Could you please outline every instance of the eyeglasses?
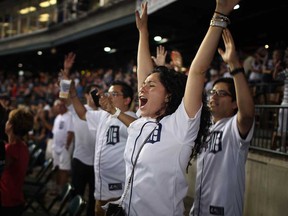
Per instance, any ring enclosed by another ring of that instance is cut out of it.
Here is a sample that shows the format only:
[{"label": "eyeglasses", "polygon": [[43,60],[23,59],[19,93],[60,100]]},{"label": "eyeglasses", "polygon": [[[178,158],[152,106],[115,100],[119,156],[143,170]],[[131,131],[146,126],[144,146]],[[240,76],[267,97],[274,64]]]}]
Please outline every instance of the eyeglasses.
[{"label": "eyeglasses", "polygon": [[118,92],[107,92],[106,91],[105,96],[109,97],[110,96],[115,97],[119,96],[123,96],[124,95]]},{"label": "eyeglasses", "polygon": [[212,96],[216,94],[216,95],[220,97],[231,96],[232,98],[232,95],[224,90],[216,90],[212,89],[210,90],[209,90],[207,94],[210,96]]}]

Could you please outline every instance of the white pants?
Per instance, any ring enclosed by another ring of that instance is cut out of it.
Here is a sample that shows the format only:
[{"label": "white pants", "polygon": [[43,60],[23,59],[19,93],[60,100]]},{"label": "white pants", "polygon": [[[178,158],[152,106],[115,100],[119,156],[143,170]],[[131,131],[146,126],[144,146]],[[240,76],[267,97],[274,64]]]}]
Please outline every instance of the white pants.
[{"label": "white pants", "polygon": [[71,144],[68,150],[64,147],[60,153],[58,153],[54,150],[52,150],[53,163],[54,167],[59,166],[59,169],[62,170],[71,170],[71,166],[72,150],[72,146]]}]

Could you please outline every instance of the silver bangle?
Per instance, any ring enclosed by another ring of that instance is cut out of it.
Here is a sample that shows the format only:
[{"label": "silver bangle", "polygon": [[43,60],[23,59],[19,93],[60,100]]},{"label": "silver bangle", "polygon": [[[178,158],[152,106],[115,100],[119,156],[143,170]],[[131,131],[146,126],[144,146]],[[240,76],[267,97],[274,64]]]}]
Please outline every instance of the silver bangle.
[{"label": "silver bangle", "polygon": [[215,15],[217,16],[213,16],[212,19],[215,20],[220,21],[224,21],[228,23],[226,24],[230,24],[231,22],[229,18],[225,16],[221,16]]},{"label": "silver bangle", "polygon": [[113,118],[118,118],[119,114],[120,116],[121,110],[119,108],[115,107],[116,111],[113,115],[110,116]]},{"label": "silver bangle", "polygon": [[217,27],[226,28],[228,24],[227,22],[223,20],[223,21],[212,19],[210,22],[210,26],[215,27]]}]

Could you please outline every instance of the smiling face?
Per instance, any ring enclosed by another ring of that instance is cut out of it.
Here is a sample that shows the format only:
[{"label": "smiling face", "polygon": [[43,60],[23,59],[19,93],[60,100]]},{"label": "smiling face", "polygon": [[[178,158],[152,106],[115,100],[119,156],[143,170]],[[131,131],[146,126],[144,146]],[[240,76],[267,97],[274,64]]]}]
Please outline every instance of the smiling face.
[{"label": "smiling face", "polygon": [[[214,122],[216,122],[221,119],[233,116],[236,108],[237,108],[237,104],[236,101],[233,101],[231,95],[229,91],[228,84],[223,82],[218,82],[213,88],[213,94],[209,96],[209,107],[211,111],[213,118]],[[222,93],[219,95],[215,92]],[[225,92],[227,94],[222,94]]]},{"label": "smiling face", "polygon": [[161,115],[165,112],[167,99],[168,94],[162,83],[160,82],[158,73],[152,73],[152,74],[148,76],[143,84],[140,89],[139,96],[139,107],[141,112],[141,116],[155,118]]}]

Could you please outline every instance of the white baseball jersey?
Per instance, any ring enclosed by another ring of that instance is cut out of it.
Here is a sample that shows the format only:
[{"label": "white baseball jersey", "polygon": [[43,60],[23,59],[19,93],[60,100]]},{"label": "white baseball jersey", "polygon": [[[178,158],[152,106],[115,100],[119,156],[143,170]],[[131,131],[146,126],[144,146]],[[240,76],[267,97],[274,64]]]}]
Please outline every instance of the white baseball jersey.
[{"label": "white baseball jersey", "polygon": [[[73,154],[73,158],[77,158],[79,160],[83,163],[90,166],[94,164],[95,141],[96,135],[96,131],[89,130],[86,121],[80,119],[75,111],[74,107],[71,104],[69,107],[68,105],[68,110],[72,113],[75,137],[75,144]],[[84,105],[86,109],[87,110],[93,110],[91,107],[86,104]]]},{"label": "white baseball jersey", "polygon": [[[124,151],[128,135],[127,131],[127,127],[117,118],[113,118],[108,112],[101,110],[97,111],[90,111],[86,112],[86,118],[89,130],[96,130],[96,139],[94,160],[95,182],[95,198],[98,200],[107,200],[113,198],[120,197],[123,192],[125,180],[125,172]],[[130,111],[124,113],[136,118],[136,114]]]},{"label": "white baseball jersey", "polygon": [[242,216],[245,185],[245,164],[247,157],[250,142],[252,138],[254,129],[254,123],[246,139],[241,139],[237,126],[237,114],[232,117],[223,119],[211,126],[210,135],[207,140],[207,146],[197,158],[197,172],[195,190],[195,196],[194,203],[189,214],[192,216],[214,215],[237,216]]},{"label": "white baseball jersey", "polygon": [[67,142],[67,136],[68,131],[74,132],[73,131],[73,127],[72,116],[70,112],[68,110],[66,113],[57,115],[53,124],[53,128],[52,130],[53,134],[53,138],[52,149],[59,154],[60,153],[61,153]]},{"label": "white baseball jersey", "polygon": [[[200,122],[201,108],[194,118],[189,118],[186,112],[182,101],[176,112],[171,115],[164,117],[160,122],[150,138],[145,144],[139,155],[134,171],[133,186],[132,183],[124,200],[124,208],[127,215],[130,202],[130,216],[138,215],[165,216],[183,216],[185,210],[183,200],[187,194],[188,186],[185,176],[185,172],[196,137],[199,129]],[[141,146],[147,137],[157,125],[155,119],[146,118],[142,117],[131,123],[128,129],[129,135],[124,155],[126,166],[126,183],[125,188],[127,187],[127,183],[130,176],[135,158]],[[131,195],[131,204],[130,200]]]}]

